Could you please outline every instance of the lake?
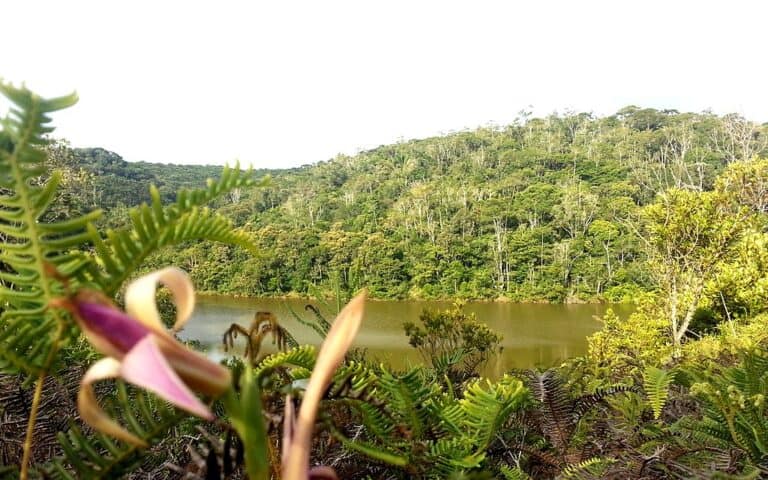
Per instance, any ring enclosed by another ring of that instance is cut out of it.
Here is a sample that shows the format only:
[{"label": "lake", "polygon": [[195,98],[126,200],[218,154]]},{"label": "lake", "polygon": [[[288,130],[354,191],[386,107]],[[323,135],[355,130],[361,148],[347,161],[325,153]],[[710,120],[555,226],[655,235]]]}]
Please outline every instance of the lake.
[{"label": "lake", "polygon": [[[586,353],[586,337],[599,329],[601,325],[594,317],[603,315],[609,307],[623,318],[631,312],[631,305],[581,304],[532,304],[481,302],[468,302],[464,308],[503,336],[503,352],[486,366],[484,374],[496,377],[511,368],[549,367],[566,359]],[[213,358],[222,358],[225,354],[221,342],[223,332],[233,323],[238,323],[247,329],[256,311],[269,311],[275,314],[280,322],[300,343],[319,344],[320,339],[314,331],[296,321],[291,310],[309,321],[314,316],[303,309],[307,302],[320,307],[319,302],[301,299],[246,299],[221,296],[199,296],[193,317],[181,333],[181,338],[199,340]],[[371,301],[367,302],[364,320],[354,345],[366,349],[370,358],[376,359],[397,367],[421,363],[422,359],[416,350],[409,346],[401,324],[407,320],[416,321],[424,308],[450,308],[450,302],[421,301]],[[262,348],[263,352],[275,352],[269,336]],[[240,336],[236,341],[241,354],[245,340]],[[334,317],[328,309],[319,307],[329,320]]]}]

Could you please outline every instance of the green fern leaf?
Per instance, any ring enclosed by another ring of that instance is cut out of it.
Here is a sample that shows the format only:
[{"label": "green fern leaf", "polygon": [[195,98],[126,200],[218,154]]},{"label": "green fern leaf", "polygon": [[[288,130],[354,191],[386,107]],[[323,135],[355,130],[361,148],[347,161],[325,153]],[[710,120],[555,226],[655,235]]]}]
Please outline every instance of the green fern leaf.
[{"label": "green fern leaf", "polygon": [[331,425],[330,428],[332,435],[343,444],[345,448],[365,455],[369,458],[388,464],[399,467],[404,467],[408,465],[409,461],[408,457],[385,449],[380,446],[371,444],[367,442],[359,440],[352,440],[348,438]]},{"label": "green fern leaf", "polygon": [[[72,426],[69,431],[59,433],[58,438],[64,454],[60,457],[53,460],[43,468],[48,478],[59,479],[81,478],[94,479],[118,478],[134,470],[151,451],[116,441],[103,434],[88,435],[76,426]],[[123,421],[136,436],[151,444],[165,438],[169,430],[188,416],[169,408],[139,391],[131,396],[124,384],[119,383],[116,397],[110,399],[111,408],[107,409]]]},{"label": "green fern leaf", "polygon": [[382,372],[379,381],[382,396],[391,412],[399,417],[398,420],[409,429],[413,437],[420,439],[429,423],[429,408],[435,395],[435,386],[428,383],[423,377],[423,373],[420,369],[414,368],[402,375],[395,375],[387,371]]},{"label": "green fern leaf", "polygon": [[674,380],[675,376],[675,371],[666,371],[652,366],[648,366],[643,373],[644,388],[654,414],[654,419],[659,419],[669,394],[669,387]]},{"label": "green fern leaf", "polygon": [[505,480],[531,480],[531,477],[521,469],[519,467],[511,468],[507,466],[503,465],[500,469],[501,474]]},{"label": "green fern leaf", "polygon": [[562,472],[561,477],[565,479],[582,479],[586,478],[591,479],[598,479],[603,478],[606,469],[615,462],[614,460],[597,458],[591,458],[576,464],[568,465]]},{"label": "green fern leaf", "polygon": [[303,345],[292,349],[270,355],[265,358],[254,368],[253,373],[257,379],[276,368],[285,365],[291,365],[310,370],[314,368],[317,355],[317,351],[315,347],[310,345]]},{"label": "green fern leaf", "polygon": [[445,478],[453,473],[465,470],[478,468],[485,458],[485,452],[475,452],[472,440],[466,437],[450,437],[437,440],[430,445],[428,451],[428,457],[431,457],[431,462],[433,466],[432,476],[439,478]]},{"label": "green fern leaf", "polygon": [[0,255],[3,270],[0,303],[4,311],[0,317],[0,371],[37,374],[50,363],[49,353],[55,340],[61,341],[67,332],[62,319],[47,306],[58,294],[56,281],[49,277],[48,264],[65,274],[82,270],[89,261],[82,255],[70,251],[90,239],[86,226],[100,216],[98,211],[79,218],[46,225],[40,221],[53,199],[60,177],[56,172],[43,184],[40,179],[46,174],[46,154],[42,148],[47,142],[44,136],[51,132],[49,113],[72,105],[78,100],[75,94],[49,100],[42,99],[25,88],[16,88],[0,81],[0,92],[13,102],[9,116],[1,120],[0,142],[0,235],[4,239]]},{"label": "green fern leaf", "polygon": [[509,417],[512,411],[524,405],[528,400],[528,392],[521,381],[505,375],[501,380],[495,383],[488,381],[485,388],[480,381],[467,386],[463,399],[459,401],[464,417],[462,424],[462,430],[472,438],[477,452],[484,451],[491,443],[502,425]]}]

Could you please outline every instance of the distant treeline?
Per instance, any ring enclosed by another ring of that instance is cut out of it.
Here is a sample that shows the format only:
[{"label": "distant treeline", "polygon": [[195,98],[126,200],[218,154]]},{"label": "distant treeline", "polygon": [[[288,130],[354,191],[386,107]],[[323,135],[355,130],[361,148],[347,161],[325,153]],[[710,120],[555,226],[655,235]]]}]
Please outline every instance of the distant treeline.
[{"label": "distant treeline", "polygon": [[[220,211],[253,232],[259,255],[216,244],[193,244],[150,260],[150,267],[174,263],[189,270],[200,290],[243,295],[282,295],[315,291],[351,291],[364,286],[380,298],[505,298],[532,301],[622,300],[651,285],[642,263],[645,252],[634,230],[638,208],[653,201],[657,193],[671,187],[709,191],[715,177],[732,161],[768,154],[768,128],[735,115],[698,114],[628,107],[607,118],[585,113],[554,114],[545,118],[531,118],[523,113],[515,124],[399,143],[297,169],[255,172],[257,177],[270,173],[273,179],[268,187],[233,192],[219,205]],[[129,163],[106,149],[70,149],[59,143],[52,157],[68,171],[73,194],[67,208],[78,210],[99,206],[115,212],[149,199],[145,184],[154,183],[167,201],[179,187],[202,185],[207,177],[217,177],[221,167]]]}]

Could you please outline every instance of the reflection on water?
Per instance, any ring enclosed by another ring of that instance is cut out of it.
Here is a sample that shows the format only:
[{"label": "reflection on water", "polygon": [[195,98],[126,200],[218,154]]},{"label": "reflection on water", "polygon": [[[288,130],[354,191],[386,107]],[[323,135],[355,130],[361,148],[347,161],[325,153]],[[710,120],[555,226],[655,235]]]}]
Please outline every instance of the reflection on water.
[{"label": "reflection on water", "polygon": [[[548,367],[586,352],[586,337],[598,329],[601,325],[594,317],[602,316],[609,307],[623,317],[631,311],[631,306],[586,304],[564,305],[470,302],[465,307],[466,311],[474,313],[491,328],[503,334],[503,353],[491,360],[483,373],[495,377],[512,368]],[[225,297],[200,297],[192,319],[181,333],[181,338],[198,340],[208,349],[210,357],[219,358],[225,355],[221,342],[223,333],[231,323],[238,323],[247,328],[256,311],[270,311],[277,315],[279,322],[301,343],[319,344],[320,339],[314,331],[296,321],[290,310],[308,320],[314,315],[303,308],[308,303],[318,306],[330,321],[334,314],[313,301],[290,299],[241,299]],[[408,345],[402,326],[405,321],[416,321],[424,308],[447,308],[451,305],[446,302],[406,301],[368,301],[361,331],[353,345],[365,349],[369,357],[398,367],[422,363],[421,355]],[[262,352],[272,352],[276,349],[266,340]],[[239,342],[241,353],[244,340],[240,337]]]}]

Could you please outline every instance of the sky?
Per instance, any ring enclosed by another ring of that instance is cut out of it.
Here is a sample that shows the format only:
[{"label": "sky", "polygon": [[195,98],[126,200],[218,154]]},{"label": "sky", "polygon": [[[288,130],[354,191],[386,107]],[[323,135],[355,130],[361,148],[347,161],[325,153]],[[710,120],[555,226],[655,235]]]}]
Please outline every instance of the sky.
[{"label": "sky", "polygon": [[[485,126],[510,124],[523,109],[540,115],[571,110],[610,115],[626,105],[694,111],[735,112],[762,123],[768,121],[768,37],[765,33],[768,1],[511,1],[237,1],[196,2],[154,1],[6,0],[2,4],[0,77],[17,85],[22,82],[44,97],[78,91],[80,103],[55,115],[56,134],[77,147],[104,147],[129,160],[183,164],[231,164],[236,161],[259,168],[291,168],[399,141]],[[9,104],[0,101],[0,113],[4,114]]]}]

